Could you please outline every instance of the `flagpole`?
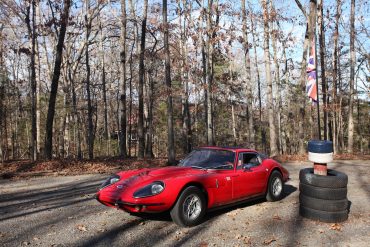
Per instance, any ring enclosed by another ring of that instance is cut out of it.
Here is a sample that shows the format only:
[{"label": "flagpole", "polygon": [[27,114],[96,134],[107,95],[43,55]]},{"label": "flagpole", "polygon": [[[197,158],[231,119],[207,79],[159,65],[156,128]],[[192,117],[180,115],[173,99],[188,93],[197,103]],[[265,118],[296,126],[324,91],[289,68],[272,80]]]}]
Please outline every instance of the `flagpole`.
[{"label": "flagpole", "polygon": [[317,58],[317,39],[316,30],[317,20],[316,22],[317,16],[317,8],[315,8],[316,13],[315,17],[314,26],[314,35],[315,57],[315,61],[316,79],[316,85],[317,103],[317,116],[318,134],[318,139],[321,140],[321,132],[320,115],[319,97],[319,92],[318,75]]}]

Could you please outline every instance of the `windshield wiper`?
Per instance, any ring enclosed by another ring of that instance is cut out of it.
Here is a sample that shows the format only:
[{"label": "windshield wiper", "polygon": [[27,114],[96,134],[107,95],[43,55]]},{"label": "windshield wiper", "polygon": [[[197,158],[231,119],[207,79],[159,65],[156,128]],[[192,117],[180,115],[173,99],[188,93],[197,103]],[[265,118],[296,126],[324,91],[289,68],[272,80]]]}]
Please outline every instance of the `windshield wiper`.
[{"label": "windshield wiper", "polygon": [[208,169],[200,166],[191,166],[191,168],[199,169],[204,170]]},{"label": "windshield wiper", "polygon": [[207,167],[207,169],[215,169],[224,168],[228,168],[232,169],[231,165],[227,164],[221,164],[223,165],[213,166],[211,167]]}]

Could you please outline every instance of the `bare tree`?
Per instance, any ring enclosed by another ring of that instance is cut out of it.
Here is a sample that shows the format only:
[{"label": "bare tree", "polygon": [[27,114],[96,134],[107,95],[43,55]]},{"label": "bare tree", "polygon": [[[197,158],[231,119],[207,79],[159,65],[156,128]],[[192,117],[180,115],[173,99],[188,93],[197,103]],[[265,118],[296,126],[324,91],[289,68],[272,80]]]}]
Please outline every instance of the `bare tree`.
[{"label": "bare tree", "polygon": [[263,13],[264,27],[264,43],[263,50],[264,48],[265,69],[265,73],[267,85],[267,99],[268,111],[270,142],[270,153],[272,157],[278,154],[278,149],[276,139],[276,129],[274,120],[273,99],[272,85],[271,74],[270,62],[269,41],[270,37],[269,36],[270,31],[269,28],[269,18],[268,9],[267,5],[266,0],[262,0]]},{"label": "bare tree", "polygon": [[254,18],[255,20],[254,14],[253,16],[252,11],[250,8],[251,33],[252,35],[252,40],[254,51],[254,59],[255,67],[256,71],[257,81],[258,99],[259,119],[261,134],[262,149],[266,152],[266,134],[265,127],[262,122],[262,102],[261,83],[260,74],[258,65],[257,48],[257,41],[255,31],[255,23]]},{"label": "bare tree", "polygon": [[144,124],[144,89],[145,71],[144,64],[145,46],[146,28],[147,16],[148,0],[144,0],[144,4],[142,21],[141,30],[140,55],[139,60],[139,74],[138,97],[139,104],[138,117],[138,139],[139,143],[138,148],[138,158],[144,158],[145,145]]},{"label": "bare tree", "polygon": [[90,0],[86,0],[85,5],[85,17],[84,15],[86,31],[85,34],[85,40],[86,44],[85,49],[85,56],[86,76],[85,83],[86,83],[87,105],[87,119],[87,137],[88,155],[89,159],[93,159],[94,153],[94,136],[93,113],[93,109],[91,97],[91,83],[90,76],[91,72],[89,58],[89,40],[91,31],[91,27],[90,6]]},{"label": "bare tree", "polygon": [[325,60],[326,62],[325,56],[326,52],[325,41],[324,18],[323,11],[323,0],[320,0],[319,4],[318,5],[318,15],[319,35],[320,57],[321,76],[322,92],[323,97],[322,95],[323,102],[322,100],[322,105],[324,116],[324,139],[327,140],[328,136],[328,112],[327,91],[326,70],[326,65]]},{"label": "bare tree", "polygon": [[[30,65],[31,75],[30,81],[31,83],[31,123],[32,129],[31,134],[32,132],[31,145],[31,159],[36,161],[37,157],[37,137],[36,114],[36,84],[36,67],[35,63],[36,55],[36,41],[37,37],[36,28],[36,1],[32,0],[32,2],[29,2],[26,9],[26,16],[25,21],[27,25],[28,33],[31,45]],[[32,11],[31,9],[32,6]]]},{"label": "bare tree", "polygon": [[121,46],[120,61],[120,77],[122,90],[120,99],[121,103],[121,117],[120,124],[121,122],[120,131],[120,155],[123,157],[127,157],[126,144],[127,139],[126,134],[127,125],[127,121],[126,93],[126,24],[127,20],[126,15],[126,0],[121,0],[121,35],[120,42]]},{"label": "bare tree", "polygon": [[63,10],[61,17],[60,23],[61,23],[60,29],[58,37],[58,42],[56,48],[56,54],[52,79],[48,110],[46,124],[45,152],[45,156],[48,160],[52,158],[52,149],[53,127],[53,123],[55,112],[55,103],[58,90],[59,76],[60,78],[62,60],[63,48],[64,40],[67,27],[68,24],[69,12],[71,4],[71,0],[63,0],[64,5]]},{"label": "bare tree", "polygon": [[251,148],[255,148],[254,122],[253,117],[253,95],[252,91],[251,74],[250,50],[248,39],[246,10],[245,1],[246,0],[242,0],[241,2],[242,14],[242,28],[243,38],[244,58],[246,74],[246,89],[247,107],[249,110],[248,126],[249,140],[248,140]]},{"label": "bare tree", "polygon": [[355,48],[355,43],[354,45],[355,39],[355,0],[351,0],[350,24],[350,80],[349,103],[348,124],[348,145],[347,149],[348,153],[353,153],[354,125],[353,115],[354,87],[356,59]]},{"label": "bare tree", "polygon": [[192,144],[192,134],[191,119],[189,105],[189,75],[188,50],[186,42],[188,37],[189,21],[190,20],[189,16],[191,13],[191,3],[188,4],[186,0],[182,0],[183,9],[184,15],[184,19],[182,23],[181,12],[179,17],[180,25],[181,29],[180,50],[182,54],[183,58],[183,64],[181,68],[181,73],[180,77],[182,78],[184,90],[183,107],[183,135],[185,139],[184,146],[184,152],[188,154],[191,150]]},{"label": "bare tree", "polygon": [[278,146],[279,154],[283,153],[282,152],[282,133],[281,118],[282,120],[281,113],[282,110],[281,93],[280,68],[278,60],[277,47],[277,42],[279,34],[279,30],[273,25],[277,23],[277,13],[274,6],[273,1],[271,0],[270,3],[271,8],[270,17],[272,22],[271,25],[272,29],[271,33],[272,41],[273,54],[273,58],[275,69],[274,74],[274,78],[276,86],[276,90],[275,94],[276,94],[277,107],[275,109],[276,113],[278,136]]},{"label": "bare tree", "polygon": [[333,121],[332,119],[333,127],[333,145],[335,155],[339,150],[338,139],[338,128],[337,113],[338,109],[337,104],[337,99],[338,77],[338,52],[339,30],[339,21],[341,13],[341,0],[337,0],[336,12],[335,19],[334,39],[333,58],[333,71],[332,75],[333,81],[332,91],[332,95]]},{"label": "bare tree", "polygon": [[172,95],[171,74],[170,59],[169,40],[168,42],[169,34],[168,30],[167,11],[167,0],[163,0],[163,15],[164,35],[164,39],[165,61],[165,80],[167,96],[167,137],[168,141],[167,146],[168,159],[168,163],[171,164],[175,163],[175,158],[176,160],[175,153],[174,135],[173,114]]}]

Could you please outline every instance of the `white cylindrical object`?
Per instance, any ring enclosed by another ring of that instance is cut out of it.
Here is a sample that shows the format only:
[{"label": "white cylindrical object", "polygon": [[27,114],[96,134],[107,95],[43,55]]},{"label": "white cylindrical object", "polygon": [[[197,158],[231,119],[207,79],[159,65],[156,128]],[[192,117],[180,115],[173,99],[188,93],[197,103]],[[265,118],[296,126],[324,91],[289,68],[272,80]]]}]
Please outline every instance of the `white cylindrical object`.
[{"label": "white cylindrical object", "polygon": [[309,152],[308,155],[309,162],[310,161],[316,163],[325,164],[333,161],[333,153],[313,153]]}]

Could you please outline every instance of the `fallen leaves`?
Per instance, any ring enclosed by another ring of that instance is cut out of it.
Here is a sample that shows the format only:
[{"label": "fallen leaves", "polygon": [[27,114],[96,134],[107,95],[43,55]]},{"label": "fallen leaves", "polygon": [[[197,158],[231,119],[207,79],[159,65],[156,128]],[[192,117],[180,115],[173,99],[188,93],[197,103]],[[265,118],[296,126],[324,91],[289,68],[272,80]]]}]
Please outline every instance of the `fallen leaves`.
[{"label": "fallen leaves", "polygon": [[239,240],[244,241],[242,242],[246,245],[251,245],[251,237],[249,236],[244,236],[240,234],[237,234],[235,238]]},{"label": "fallen leaves", "polygon": [[92,174],[111,173],[120,170],[128,170],[152,167],[163,167],[166,163],[166,159],[162,158],[146,159],[138,161],[134,158],[130,159],[122,159],[118,157],[114,157],[110,158],[99,158],[92,160],[80,160],[82,161],[71,159],[56,159],[49,161],[41,161],[33,162],[29,160],[13,161],[9,162],[6,166],[0,166],[0,178],[9,179],[31,177],[35,175],[42,176],[52,175],[56,176],[63,175],[61,176],[81,174]]},{"label": "fallen leaves", "polygon": [[273,236],[271,238],[264,240],[263,244],[265,245],[269,245],[273,242],[277,241],[277,239]]},{"label": "fallen leaves", "polygon": [[206,242],[201,242],[199,245],[199,247],[208,247],[208,243]]},{"label": "fallen leaves", "polygon": [[251,245],[252,244],[251,239],[251,237],[247,236],[246,235],[243,239],[244,243],[248,245]]},{"label": "fallen leaves", "polygon": [[331,225],[330,228],[331,230],[340,231],[342,230],[342,226],[340,224],[336,223],[335,223]]},{"label": "fallen leaves", "polygon": [[180,230],[176,231],[175,234],[174,238],[176,241],[180,241],[181,240],[183,235],[188,234]]},{"label": "fallen leaves", "polygon": [[84,225],[77,225],[77,229],[82,232],[87,232],[87,227]]},{"label": "fallen leaves", "polygon": [[273,218],[275,220],[282,220],[280,216],[278,215],[274,215]]},{"label": "fallen leaves", "polygon": [[226,215],[231,217],[235,217],[237,214],[237,212],[235,211],[230,211],[232,212],[228,212]]}]

